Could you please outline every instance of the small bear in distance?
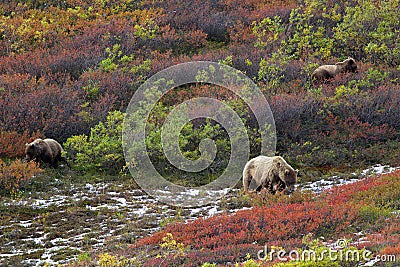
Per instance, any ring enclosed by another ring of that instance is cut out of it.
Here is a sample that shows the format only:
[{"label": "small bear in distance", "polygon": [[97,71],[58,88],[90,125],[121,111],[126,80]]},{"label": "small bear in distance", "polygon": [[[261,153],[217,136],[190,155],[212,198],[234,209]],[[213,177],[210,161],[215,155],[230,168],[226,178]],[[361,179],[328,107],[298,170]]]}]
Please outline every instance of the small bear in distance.
[{"label": "small bear in distance", "polygon": [[28,144],[26,144],[25,153],[25,159],[28,161],[34,160],[36,162],[40,164],[44,163],[49,165],[52,167],[57,167],[60,161],[64,161],[68,165],[67,160],[61,156],[63,151],[62,147],[56,140],[47,138],[48,139],[41,139],[39,138]]},{"label": "small bear in distance", "polygon": [[341,62],[339,62],[334,65],[324,65],[320,66],[312,73],[311,77],[313,81],[320,81],[332,78],[338,74],[340,73],[349,72],[356,72],[357,70],[357,65],[354,59],[350,57],[349,58]]}]

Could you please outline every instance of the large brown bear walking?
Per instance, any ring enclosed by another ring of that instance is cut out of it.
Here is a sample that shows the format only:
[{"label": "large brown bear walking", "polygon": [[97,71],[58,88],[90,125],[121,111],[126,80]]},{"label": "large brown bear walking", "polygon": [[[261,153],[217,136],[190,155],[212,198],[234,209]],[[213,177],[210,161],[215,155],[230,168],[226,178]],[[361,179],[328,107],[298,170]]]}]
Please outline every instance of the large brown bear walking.
[{"label": "large brown bear walking", "polygon": [[334,65],[324,65],[320,66],[313,72],[311,76],[312,80],[317,80],[315,81],[329,79],[340,73],[347,72],[355,72],[357,71],[357,67],[356,63],[354,59],[349,57],[349,58],[343,61],[344,62],[339,62]]},{"label": "large brown bear walking", "polygon": [[66,162],[66,161],[62,156],[62,152],[63,150],[60,144],[56,140],[50,139],[45,139],[43,140],[39,138],[28,144],[26,144],[25,153],[27,161],[33,160],[39,163],[43,163],[48,164],[53,167],[57,167],[59,162],[62,160]]},{"label": "large brown bear walking", "polygon": [[278,191],[283,191],[286,193],[290,193],[294,191],[294,186],[297,181],[298,170],[294,170],[282,157],[278,156],[271,157],[263,156],[259,156],[252,159],[245,165],[243,172],[243,185],[245,191],[252,190],[260,191],[263,188],[267,188],[270,192],[274,194]]}]

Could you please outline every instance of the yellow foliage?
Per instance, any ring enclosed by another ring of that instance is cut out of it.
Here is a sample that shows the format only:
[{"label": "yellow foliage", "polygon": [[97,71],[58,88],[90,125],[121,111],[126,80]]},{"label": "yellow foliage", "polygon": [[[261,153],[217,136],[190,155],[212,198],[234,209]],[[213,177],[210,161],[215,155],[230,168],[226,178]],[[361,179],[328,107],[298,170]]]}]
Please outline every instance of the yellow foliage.
[{"label": "yellow foliage", "polygon": [[25,182],[42,171],[35,162],[24,162],[21,160],[17,160],[13,161],[9,164],[0,159],[0,188],[3,187],[7,191],[13,191],[19,188],[23,182]]},{"label": "yellow foliage", "polygon": [[175,255],[176,256],[182,256],[184,255],[185,247],[183,243],[180,243],[175,240],[174,239],[172,234],[171,233],[167,233],[165,237],[162,238],[162,243],[160,244],[161,248],[163,248],[167,250],[167,253],[165,254],[174,253]]}]

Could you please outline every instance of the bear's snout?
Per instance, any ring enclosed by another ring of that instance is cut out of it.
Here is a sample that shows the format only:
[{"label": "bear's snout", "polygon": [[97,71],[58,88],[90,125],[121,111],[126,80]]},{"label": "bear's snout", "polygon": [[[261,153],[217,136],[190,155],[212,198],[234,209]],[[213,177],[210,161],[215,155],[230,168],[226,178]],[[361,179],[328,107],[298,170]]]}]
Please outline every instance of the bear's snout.
[{"label": "bear's snout", "polygon": [[27,161],[31,161],[33,157],[32,156],[31,154],[27,153],[25,156],[25,160]]},{"label": "bear's snout", "polygon": [[293,185],[286,187],[284,191],[284,194],[287,195],[292,194],[294,192],[295,188],[295,186]]}]

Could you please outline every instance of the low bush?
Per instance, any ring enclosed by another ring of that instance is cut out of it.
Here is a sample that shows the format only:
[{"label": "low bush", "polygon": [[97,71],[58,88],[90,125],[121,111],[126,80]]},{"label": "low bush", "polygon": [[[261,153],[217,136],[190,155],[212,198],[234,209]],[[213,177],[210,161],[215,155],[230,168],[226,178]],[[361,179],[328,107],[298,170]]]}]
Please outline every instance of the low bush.
[{"label": "low bush", "polygon": [[24,156],[25,150],[25,144],[30,142],[38,138],[42,138],[44,136],[38,132],[36,132],[31,135],[26,130],[21,134],[15,131],[9,132],[0,132],[0,158],[9,158],[20,157]]},{"label": "low bush", "polygon": [[[396,245],[399,241],[398,228],[394,224],[398,219],[392,212],[399,209],[398,204],[400,200],[400,170],[390,174],[368,178],[355,183],[333,188],[318,196],[311,198],[304,194],[303,199],[292,203],[282,196],[278,198],[283,201],[261,201],[266,197],[261,194],[252,197],[257,205],[248,210],[242,210],[232,214],[225,214],[217,215],[207,219],[199,219],[185,224],[177,223],[166,226],[164,230],[139,240],[132,248],[132,253],[139,251],[146,251],[152,257],[138,259],[145,267],[155,263],[164,266],[198,266],[205,262],[224,264],[228,262],[245,262],[248,252],[253,260],[257,257],[256,253],[265,245],[283,247],[287,251],[304,247],[304,237],[311,233],[315,236],[322,236],[327,240],[353,237],[355,232],[381,232],[381,235],[372,234],[367,236],[368,241],[365,246],[357,249],[362,250],[366,247],[376,254],[385,251],[397,251]],[[168,255],[164,257],[156,257],[159,247],[165,240],[168,234],[173,235],[174,242],[186,247],[184,255]],[[306,247],[314,248],[319,250],[327,247],[320,242],[307,240]],[[322,266],[352,266],[350,262],[338,262],[334,261]],[[299,266],[294,263],[288,262],[277,266]],[[303,266],[315,266],[310,262],[305,262]]]},{"label": "low bush", "polygon": [[24,162],[18,159],[14,161],[9,162],[5,162],[0,158],[0,192],[13,193],[25,184],[33,177],[44,170],[40,169],[36,163],[32,161],[30,162]]},{"label": "low bush", "polygon": [[109,113],[105,122],[101,122],[91,129],[89,136],[84,134],[68,138],[64,145],[67,154],[71,161],[74,168],[79,171],[86,173],[96,173],[117,174],[121,172],[125,163],[122,148],[122,124],[124,117],[124,113],[117,111]]}]

